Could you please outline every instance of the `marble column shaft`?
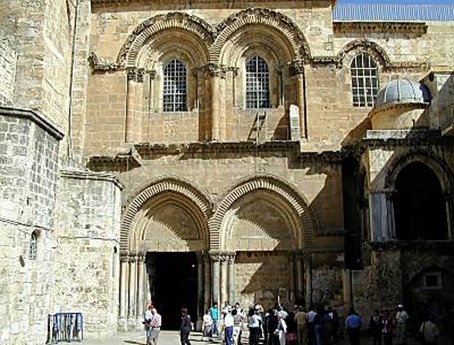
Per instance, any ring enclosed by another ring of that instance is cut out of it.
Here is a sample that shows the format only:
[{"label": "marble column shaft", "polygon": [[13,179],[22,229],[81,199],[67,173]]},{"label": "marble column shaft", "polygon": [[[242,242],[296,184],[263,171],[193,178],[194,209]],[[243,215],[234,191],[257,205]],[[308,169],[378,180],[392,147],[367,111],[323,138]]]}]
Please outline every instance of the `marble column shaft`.
[{"label": "marble column shaft", "polygon": [[127,254],[122,254],[120,257],[120,263],[121,261],[120,268],[121,273],[120,276],[120,311],[119,309],[120,318],[126,318],[128,305],[127,292],[129,272],[129,258]]},{"label": "marble column shaft", "polygon": [[136,306],[137,288],[136,290],[137,284],[137,255],[135,254],[131,254],[129,260],[129,299],[128,318],[130,319],[135,318],[136,314]]}]

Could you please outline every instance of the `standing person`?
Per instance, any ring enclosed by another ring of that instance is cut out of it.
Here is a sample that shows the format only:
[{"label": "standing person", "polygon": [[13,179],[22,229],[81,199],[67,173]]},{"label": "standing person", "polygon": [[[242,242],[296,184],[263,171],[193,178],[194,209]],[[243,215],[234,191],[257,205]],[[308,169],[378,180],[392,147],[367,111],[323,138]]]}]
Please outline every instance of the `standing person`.
[{"label": "standing person", "polygon": [[145,332],[146,338],[146,344],[151,344],[151,339],[150,341],[152,331],[150,327],[150,322],[153,316],[152,312],[153,306],[154,305],[150,304],[147,307],[147,309],[144,314],[144,321],[142,322],[144,325]]},{"label": "standing person", "polygon": [[384,345],[393,345],[394,322],[394,321],[390,314],[389,310],[385,310],[383,313],[382,318],[382,331],[383,335]]},{"label": "standing person", "polygon": [[294,319],[297,325],[297,344],[300,345],[307,345],[308,343],[308,330],[307,326],[308,326],[307,314],[304,307],[299,305],[297,313],[295,314]]},{"label": "standing person", "polygon": [[382,318],[378,310],[374,310],[373,313],[370,318],[369,325],[369,329],[371,334],[373,338],[373,345],[381,345],[382,343],[382,333],[383,325]]},{"label": "standing person", "polygon": [[286,341],[287,325],[285,321],[284,313],[278,312],[278,334],[279,344],[282,345],[286,345]]},{"label": "standing person", "polygon": [[278,319],[277,315],[278,311],[274,308],[269,311],[269,313],[267,322],[267,326],[269,333],[269,344],[272,345],[278,345],[279,343],[278,334],[274,333],[277,329],[278,325]]},{"label": "standing person", "polygon": [[262,321],[258,310],[251,309],[250,313],[249,322],[249,333],[250,331],[249,340],[249,344],[252,345],[258,345],[259,343],[260,329]]},{"label": "standing person", "polygon": [[310,345],[314,345],[316,344],[314,328],[314,320],[317,314],[314,306],[310,306],[308,314],[308,327],[309,339],[309,343]]},{"label": "standing person", "polygon": [[332,342],[336,344],[339,338],[339,318],[337,310],[332,308],[333,307],[328,307],[327,312],[328,310],[328,315],[331,320],[332,328]]},{"label": "standing person", "polygon": [[408,313],[404,310],[403,304],[399,304],[397,308],[397,312],[395,317],[396,319],[396,330],[395,328],[396,344],[399,345],[407,345],[407,322],[409,318],[409,317]]},{"label": "standing person", "polygon": [[212,307],[210,309],[210,315],[212,319],[213,322],[212,327],[212,336],[215,337],[213,336],[219,337],[219,312],[217,302],[214,302]]},{"label": "standing person", "polygon": [[435,324],[432,316],[430,316],[427,320],[422,323],[420,327],[418,332],[422,335],[423,343],[425,345],[436,345],[437,343],[438,338],[440,334],[439,330],[436,324]]},{"label": "standing person", "polygon": [[156,308],[152,308],[151,313],[152,313],[152,317],[149,323],[149,326],[151,331],[149,340],[150,344],[155,345],[157,345],[161,326],[162,322],[162,318],[160,314],[157,313],[157,309]]},{"label": "standing person", "polygon": [[227,310],[222,312],[225,313],[224,318],[224,324],[225,344],[228,345],[232,345],[233,343],[234,320],[233,316],[231,312],[232,311],[230,307],[227,307]]},{"label": "standing person", "polygon": [[242,332],[244,319],[243,318],[243,314],[241,313],[241,309],[236,309],[236,308],[232,310],[232,314],[234,321],[233,337],[235,345],[240,345],[241,343]]},{"label": "standing person", "polygon": [[360,336],[362,321],[358,314],[355,311],[353,307],[351,307],[345,322],[348,336],[350,340],[350,344],[353,345],[360,345]]},{"label": "standing person", "polygon": [[203,317],[202,330],[202,340],[213,337],[212,336],[212,330],[213,320],[210,314],[210,310],[208,309],[207,308],[206,312]]},{"label": "standing person", "polygon": [[189,338],[190,333],[191,329],[191,319],[189,315],[188,316],[188,312],[187,308],[182,308],[181,310],[181,314],[180,335],[180,339],[181,345],[191,345]]}]

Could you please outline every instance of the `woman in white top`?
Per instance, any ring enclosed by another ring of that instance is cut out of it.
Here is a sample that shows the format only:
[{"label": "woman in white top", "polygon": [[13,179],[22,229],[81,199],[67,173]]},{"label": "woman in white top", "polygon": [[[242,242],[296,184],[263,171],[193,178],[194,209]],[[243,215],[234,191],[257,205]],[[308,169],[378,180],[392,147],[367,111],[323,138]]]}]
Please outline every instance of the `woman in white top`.
[{"label": "woman in white top", "polygon": [[278,329],[278,335],[279,343],[280,345],[284,345],[286,344],[286,340],[287,326],[286,322],[285,322],[283,313],[279,312],[278,313],[278,326],[277,331]]},{"label": "woman in white top", "polygon": [[210,310],[208,309],[207,308],[206,312],[203,317],[203,325],[202,329],[203,333],[202,336],[202,340],[206,339],[207,338],[212,337],[212,330],[213,320],[210,314]]}]

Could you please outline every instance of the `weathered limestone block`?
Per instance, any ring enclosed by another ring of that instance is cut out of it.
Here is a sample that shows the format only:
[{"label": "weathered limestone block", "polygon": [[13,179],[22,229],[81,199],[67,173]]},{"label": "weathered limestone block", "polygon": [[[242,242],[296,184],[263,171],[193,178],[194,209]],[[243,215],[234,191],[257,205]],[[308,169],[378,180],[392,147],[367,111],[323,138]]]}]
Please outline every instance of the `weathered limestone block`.
[{"label": "weathered limestone block", "polygon": [[116,332],[118,308],[119,252],[120,222],[120,194],[122,186],[114,176],[103,173],[95,173],[81,169],[61,170],[61,184],[59,189],[56,219],[56,226],[59,236],[58,244],[55,250],[55,270],[59,272],[54,281],[54,312],[82,312],[84,319],[84,336],[91,338],[104,338],[114,336]]}]

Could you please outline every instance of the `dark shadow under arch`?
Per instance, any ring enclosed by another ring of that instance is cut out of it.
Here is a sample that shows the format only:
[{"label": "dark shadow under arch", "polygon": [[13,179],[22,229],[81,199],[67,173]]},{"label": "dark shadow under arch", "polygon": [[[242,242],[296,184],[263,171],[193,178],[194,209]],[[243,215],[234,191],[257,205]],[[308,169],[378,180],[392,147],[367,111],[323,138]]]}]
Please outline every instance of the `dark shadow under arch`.
[{"label": "dark shadow under arch", "polygon": [[395,193],[393,201],[394,207],[396,231],[396,235],[399,240],[446,240],[448,236],[448,232],[445,200],[439,179],[432,169],[420,162],[414,162],[409,164],[401,170],[395,181]]}]

